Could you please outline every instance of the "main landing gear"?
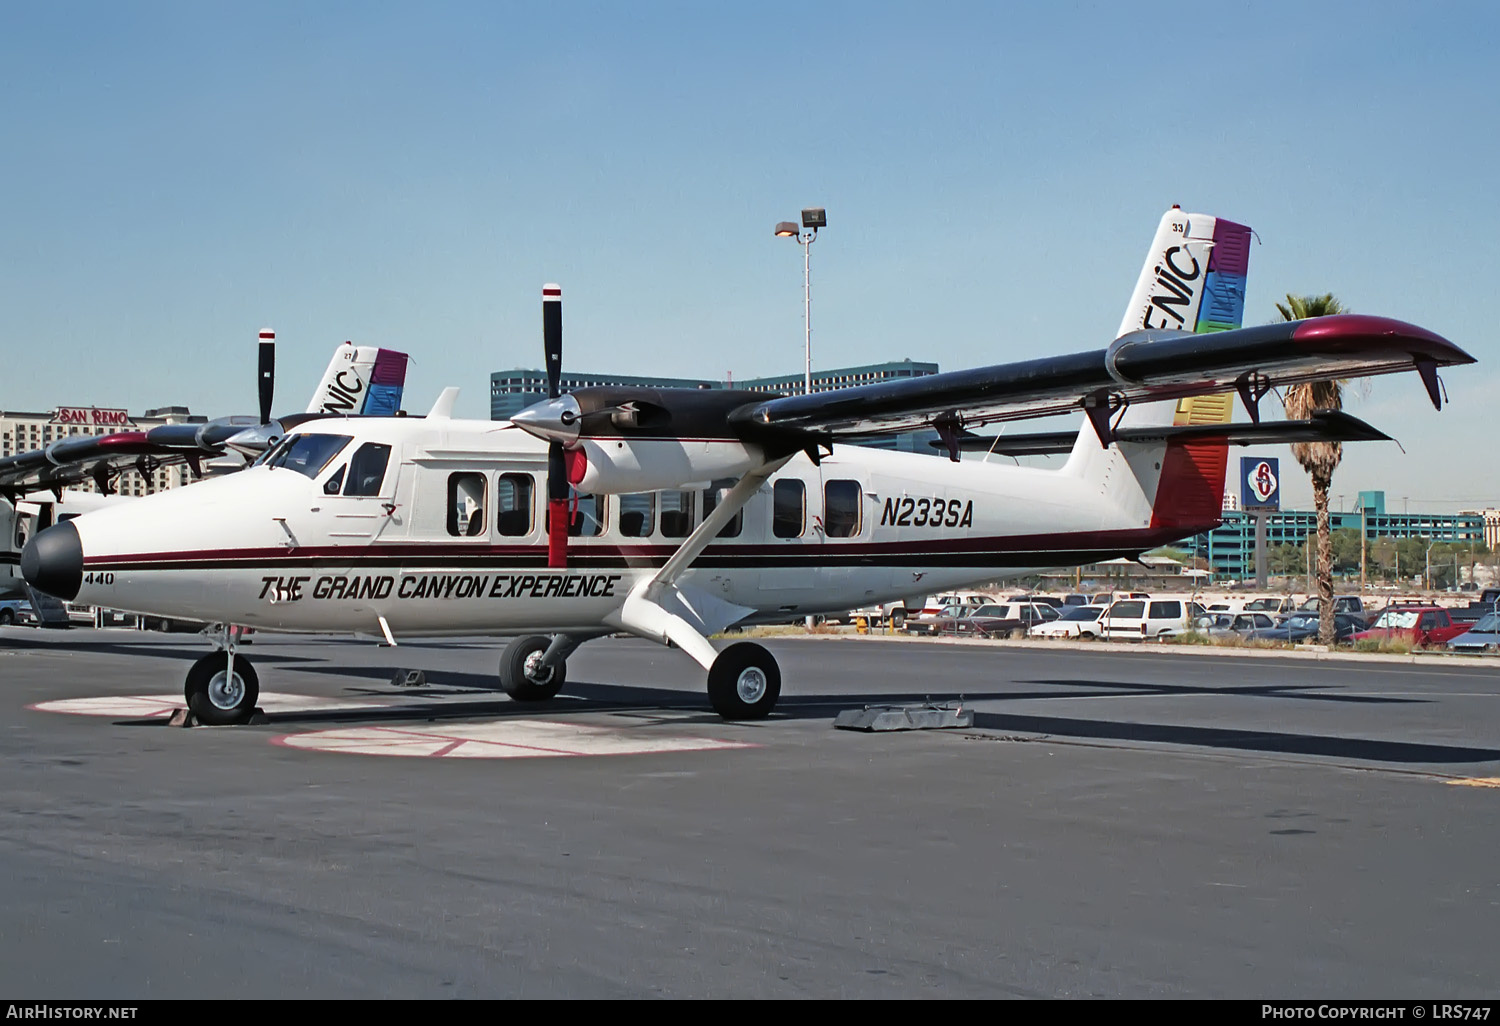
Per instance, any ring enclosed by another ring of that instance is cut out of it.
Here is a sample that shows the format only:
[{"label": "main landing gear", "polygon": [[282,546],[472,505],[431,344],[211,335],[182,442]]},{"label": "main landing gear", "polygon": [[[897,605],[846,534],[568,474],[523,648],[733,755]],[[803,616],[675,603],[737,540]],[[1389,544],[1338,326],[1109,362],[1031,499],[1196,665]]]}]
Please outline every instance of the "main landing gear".
[{"label": "main landing gear", "polygon": [[[718,652],[708,670],[707,691],[713,709],[726,720],[753,720],[769,716],[778,701],[781,689],[781,675],[777,661],[767,649],[756,643],[740,642]],[[554,699],[566,681],[566,656],[584,640],[558,636],[531,635],[516,639],[507,646],[500,659],[499,676],[501,689],[515,701],[538,702]]]}]

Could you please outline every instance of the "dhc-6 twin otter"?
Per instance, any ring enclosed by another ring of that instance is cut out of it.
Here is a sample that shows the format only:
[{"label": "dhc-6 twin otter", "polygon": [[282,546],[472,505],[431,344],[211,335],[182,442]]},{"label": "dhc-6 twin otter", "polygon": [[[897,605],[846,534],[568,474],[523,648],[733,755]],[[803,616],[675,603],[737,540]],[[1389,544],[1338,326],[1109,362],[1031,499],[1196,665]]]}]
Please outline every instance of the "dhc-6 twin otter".
[{"label": "dhc-6 twin otter", "polygon": [[[475,634],[514,637],[500,660],[499,686],[517,701],[548,700],[564,685],[568,654],[587,640],[620,631],[679,648],[705,668],[711,706],[725,718],[763,718],[778,702],[782,675],[770,651],[750,641],[716,649],[708,638],[728,627],[803,616],[1145,551],[1218,525],[1229,444],[1385,438],[1346,413],[1261,423],[1259,401],[1274,386],[1416,370],[1437,406],[1440,368],[1474,360],[1435,333],[1395,320],[1355,315],[1241,328],[1250,231],[1242,225],[1173,208],[1163,217],[1116,340],[1103,349],[813,394],[778,397],[743,391],[592,387],[561,394],[561,293],[544,287],[543,324],[550,397],[501,422],[451,419],[455,389],[446,390],[426,417],[318,418],[299,424],[246,471],[81,516],[40,533],[26,545],[21,568],[32,585],[66,599],[142,613],[219,622],[215,650],[187,673],[186,700],[200,722],[240,723],[253,712],[259,685],[251,662],[235,653],[235,626],[294,632],[362,632],[387,638]],[[1056,435],[1004,436],[1005,446],[968,430],[977,425],[1072,412],[1086,415],[1058,470],[959,460],[959,450],[1056,451]],[[840,443],[856,437],[934,427],[951,460]],[[1228,423],[1238,393],[1251,422]]]}]

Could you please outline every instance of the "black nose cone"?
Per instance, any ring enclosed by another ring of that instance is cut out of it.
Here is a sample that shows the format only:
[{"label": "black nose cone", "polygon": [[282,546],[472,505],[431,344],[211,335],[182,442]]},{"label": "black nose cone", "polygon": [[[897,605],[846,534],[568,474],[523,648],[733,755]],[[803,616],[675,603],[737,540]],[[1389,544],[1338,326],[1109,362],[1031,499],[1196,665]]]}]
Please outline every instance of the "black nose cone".
[{"label": "black nose cone", "polygon": [[71,522],[64,521],[39,533],[28,541],[22,553],[20,564],[23,577],[36,589],[66,601],[75,599],[81,587],[83,572],[83,554],[78,532]]}]

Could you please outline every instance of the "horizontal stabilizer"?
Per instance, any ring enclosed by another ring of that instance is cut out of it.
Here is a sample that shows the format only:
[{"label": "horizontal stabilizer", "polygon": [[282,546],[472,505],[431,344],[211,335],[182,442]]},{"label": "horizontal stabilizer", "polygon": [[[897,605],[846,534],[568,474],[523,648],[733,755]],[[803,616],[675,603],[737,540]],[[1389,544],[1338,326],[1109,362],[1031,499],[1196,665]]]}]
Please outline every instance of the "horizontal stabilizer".
[{"label": "horizontal stabilizer", "polygon": [[[1342,411],[1320,411],[1306,420],[1251,423],[1160,426],[1119,429],[1114,434],[1115,440],[1137,443],[1168,440],[1193,441],[1223,440],[1227,443],[1244,446],[1258,444],[1282,444],[1302,442],[1344,442],[1389,440],[1389,436],[1365,422]],[[1065,454],[1071,452],[1077,437],[1077,432],[1049,432],[991,437],[968,434],[958,436],[958,448],[963,451],[992,453],[1009,456]],[[946,443],[934,440],[930,445],[936,449],[947,449]]]}]

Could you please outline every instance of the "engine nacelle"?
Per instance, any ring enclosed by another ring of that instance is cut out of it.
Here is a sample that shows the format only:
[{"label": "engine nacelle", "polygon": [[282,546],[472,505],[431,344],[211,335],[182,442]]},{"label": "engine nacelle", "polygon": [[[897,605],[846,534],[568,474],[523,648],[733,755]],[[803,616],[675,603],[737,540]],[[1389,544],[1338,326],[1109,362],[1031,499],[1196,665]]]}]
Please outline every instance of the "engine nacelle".
[{"label": "engine nacelle", "polygon": [[615,494],[680,489],[690,485],[703,486],[716,479],[739,476],[765,463],[765,456],[759,447],[728,440],[635,439],[611,437],[582,438],[568,449],[568,480],[584,494]]}]

